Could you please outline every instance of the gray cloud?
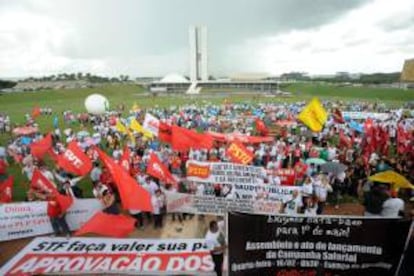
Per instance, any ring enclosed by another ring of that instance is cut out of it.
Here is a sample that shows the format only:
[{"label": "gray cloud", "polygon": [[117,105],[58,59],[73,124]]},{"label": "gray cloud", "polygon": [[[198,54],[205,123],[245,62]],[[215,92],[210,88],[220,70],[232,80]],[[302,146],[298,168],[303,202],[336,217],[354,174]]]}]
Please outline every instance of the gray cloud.
[{"label": "gray cloud", "polygon": [[[402,54],[407,52],[408,46],[401,50],[403,38],[410,37],[411,29],[414,25],[412,14],[399,10],[389,14],[384,13],[388,7],[383,0],[231,0],[50,0],[18,0],[14,1],[0,0],[0,24],[2,16],[17,11],[36,16],[15,28],[10,28],[4,36],[0,25],[0,66],[5,64],[15,72],[19,72],[19,68],[9,64],[9,57],[16,56],[20,58],[20,50],[27,55],[21,58],[19,65],[24,65],[27,60],[36,63],[36,55],[42,54],[42,60],[37,67],[27,67],[28,72],[42,68],[48,68],[48,61],[55,62],[52,68],[61,68],[61,70],[85,70],[91,69],[110,74],[128,73],[134,75],[161,75],[171,71],[188,72],[188,27],[193,24],[206,25],[208,29],[209,68],[212,74],[225,74],[237,71],[277,71],[279,61],[284,64],[283,70],[295,70],[294,66],[313,54],[327,54],[332,62],[332,55],[345,50],[350,54],[360,54],[365,56],[373,40],[379,43],[387,40],[389,33],[395,43],[386,41],[391,50],[394,44],[396,48],[395,65]],[[366,30],[380,30],[380,38],[365,32],[366,22],[358,17],[347,17],[354,12],[365,9],[364,14],[369,14],[371,7],[373,17],[378,16],[379,21],[371,20]],[[34,34],[33,30],[24,25],[40,18],[48,19],[42,25],[42,31]],[[310,70],[318,70],[317,66],[325,67],[320,70],[330,70],[334,65],[320,65],[309,61]],[[282,55],[281,51],[289,54],[289,58]],[[351,18],[361,19],[357,24]],[[388,52],[385,45],[380,50]],[[42,35],[42,39],[36,40],[37,35]],[[410,0],[394,0],[406,3]],[[317,40],[312,34],[318,34]],[[339,26],[333,29],[328,26]],[[267,56],[262,53],[267,50]],[[374,10],[379,6],[380,10]]]},{"label": "gray cloud", "polygon": [[233,44],[240,43],[247,39],[297,29],[313,28],[334,20],[348,11],[357,7],[367,1],[359,0],[351,0],[347,1],[337,0],[294,1],[254,0],[232,0],[228,1],[214,0],[195,1],[187,0],[147,0],[141,1],[125,0],[121,1],[109,0],[72,0],[68,1],[52,1],[49,6],[38,6],[38,12],[67,21],[74,25],[76,30],[74,38],[61,50],[64,55],[74,58],[96,58],[112,56],[124,57],[142,55],[161,55],[180,50],[187,47],[187,33],[189,25],[194,24],[207,25],[209,34],[209,49],[219,57],[225,52],[220,50]]}]

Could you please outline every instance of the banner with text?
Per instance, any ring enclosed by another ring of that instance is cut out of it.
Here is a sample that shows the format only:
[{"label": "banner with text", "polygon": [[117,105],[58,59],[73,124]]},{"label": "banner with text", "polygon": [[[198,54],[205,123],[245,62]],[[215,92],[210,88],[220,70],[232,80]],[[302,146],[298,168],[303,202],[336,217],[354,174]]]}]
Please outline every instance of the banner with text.
[{"label": "banner with text", "polygon": [[197,214],[206,214],[223,215],[230,211],[258,214],[271,214],[280,213],[282,203],[279,201],[273,201],[253,200],[208,196],[207,195],[203,196],[189,194],[170,192],[166,192],[167,204],[167,212],[170,213],[179,212]]},{"label": "banner with text", "polygon": [[37,237],[0,269],[0,275],[35,275],[52,274],[57,275],[65,273],[76,274],[125,273],[129,275],[162,274],[198,274],[212,271],[214,267],[210,253],[207,249],[203,239],[114,239],[92,238],[57,238]]},{"label": "banner with text", "polygon": [[[291,199],[293,192],[296,191],[298,192],[298,196],[301,197],[301,186],[279,186],[267,184],[250,185],[248,184],[235,184],[230,187],[231,191],[228,193],[231,197],[235,199],[252,200],[261,200],[278,201],[285,202]],[[206,187],[204,189],[206,194],[210,195],[214,195],[214,183],[206,183],[196,182],[197,185],[203,185]]]},{"label": "banner with text", "polygon": [[[395,275],[405,246],[410,227],[412,221],[395,219],[377,219],[323,216],[303,217],[250,215],[230,212],[228,222],[229,244],[229,267],[230,275],[249,275],[253,274],[274,275],[390,275]],[[244,227],[249,224],[253,227]]]},{"label": "banner with text", "polygon": [[[6,204],[0,205],[0,241],[19,239],[21,238],[52,233],[53,229],[51,225],[50,220],[47,214],[47,202],[43,201],[44,202],[26,202]],[[76,199],[66,214],[66,220],[71,230],[77,230],[81,225],[87,221],[98,211],[102,209],[101,203],[95,199]]]},{"label": "banner with text", "polygon": [[249,166],[238,164],[233,163],[213,162],[200,162],[191,160],[186,163],[187,180],[208,183],[233,184],[251,184],[249,185],[259,184],[263,183],[263,180],[266,175],[266,170],[262,167]]}]

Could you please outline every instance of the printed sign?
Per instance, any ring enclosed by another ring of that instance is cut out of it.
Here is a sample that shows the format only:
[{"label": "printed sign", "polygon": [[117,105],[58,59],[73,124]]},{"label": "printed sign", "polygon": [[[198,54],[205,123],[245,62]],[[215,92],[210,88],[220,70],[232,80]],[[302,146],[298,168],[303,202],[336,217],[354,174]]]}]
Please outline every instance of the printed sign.
[{"label": "printed sign", "polygon": [[0,269],[0,275],[36,275],[51,274],[57,275],[65,273],[76,274],[125,273],[129,275],[162,274],[196,274],[213,271],[214,266],[210,253],[207,249],[203,239],[132,239],[75,238],[70,239],[38,237],[23,249],[4,266]]},{"label": "printed sign", "polygon": [[248,166],[239,164],[232,163],[214,162],[201,162],[190,160],[186,162],[187,174],[187,180],[208,183],[233,184],[251,184],[249,185],[259,184],[263,183],[263,178],[265,177],[266,173],[263,167]]},{"label": "printed sign", "polygon": [[233,142],[227,149],[226,153],[232,161],[232,162],[241,164],[246,165],[247,165],[253,160],[254,154],[250,151],[242,144],[238,142]]},{"label": "printed sign", "polygon": [[348,118],[358,120],[364,120],[368,118],[380,120],[387,120],[390,116],[390,114],[388,113],[384,113],[364,112],[359,112],[344,111],[342,114],[344,118]]},{"label": "printed sign", "polygon": [[[231,189],[229,193],[232,197],[236,199],[251,200],[264,200],[285,202],[291,199],[293,191],[297,191],[300,197],[301,195],[301,187],[297,186],[278,186],[266,184],[253,185],[245,184],[235,184],[230,187]],[[203,183],[197,182],[196,185],[205,185],[205,193],[209,195],[214,195],[214,188],[212,183]]]},{"label": "printed sign", "polygon": [[224,215],[230,211],[234,211],[246,213],[263,214],[274,214],[280,212],[282,204],[280,201],[274,201],[254,200],[230,198],[210,196],[201,196],[189,194],[170,192],[166,192],[167,204],[167,212],[172,213],[177,212],[197,214],[205,214]]},{"label": "printed sign", "polygon": [[154,135],[154,136],[158,136],[159,130],[159,119],[155,117],[149,113],[146,113],[143,125],[143,128]]},{"label": "printed sign", "polygon": [[[229,275],[339,275],[395,275],[403,253],[411,224],[409,220],[390,219],[337,217],[325,216],[303,217],[250,215],[246,214],[230,213],[228,218],[229,248]],[[246,227],[246,225],[254,225],[254,227]]]},{"label": "printed sign", "polygon": [[[10,240],[33,236],[48,234],[53,232],[49,217],[47,215],[47,202],[22,202],[20,203],[4,204],[0,206],[0,241]],[[101,203],[95,199],[75,199],[73,205],[68,210],[66,214],[66,220],[70,229],[75,230],[79,229],[81,225],[87,221],[98,211],[102,209]]]}]

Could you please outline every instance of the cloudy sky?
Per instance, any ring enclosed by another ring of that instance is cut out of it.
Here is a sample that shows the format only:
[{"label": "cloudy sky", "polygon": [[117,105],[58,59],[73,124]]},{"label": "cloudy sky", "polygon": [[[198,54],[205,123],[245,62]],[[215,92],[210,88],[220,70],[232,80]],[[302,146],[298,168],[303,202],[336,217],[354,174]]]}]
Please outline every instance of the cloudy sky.
[{"label": "cloudy sky", "polygon": [[0,77],[10,77],[35,76],[68,72],[89,72],[107,75],[128,74],[132,76],[161,76],[170,72],[189,73],[188,28],[191,24],[205,25],[208,29],[209,72],[216,76],[244,72],[261,72],[275,75],[292,71],[304,71],[313,74],[327,74],[339,71],[362,72],[388,72],[401,71],[404,59],[414,57],[414,0],[408,0],[110,0],[0,0]]}]

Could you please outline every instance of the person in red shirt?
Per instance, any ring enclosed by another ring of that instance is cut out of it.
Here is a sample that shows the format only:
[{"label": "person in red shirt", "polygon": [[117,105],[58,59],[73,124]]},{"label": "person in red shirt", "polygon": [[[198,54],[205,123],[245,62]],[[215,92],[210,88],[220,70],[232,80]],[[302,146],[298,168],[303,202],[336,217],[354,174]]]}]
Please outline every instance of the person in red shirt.
[{"label": "person in red shirt", "polygon": [[47,213],[50,219],[55,235],[61,235],[59,234],[65,235],[70,238],[70,231],[67,223],[65,217],[65,213],[63,212],[59,203],[56,199],[56,195],[54,194],[49,194],[47,198]]},{"label": "person in red shirt", "polygon": [[171,160],[171,169],[172,173],[177,174],[181,174],[181,169],[182,161],[179,157],[178,155],[174,155]]}]

